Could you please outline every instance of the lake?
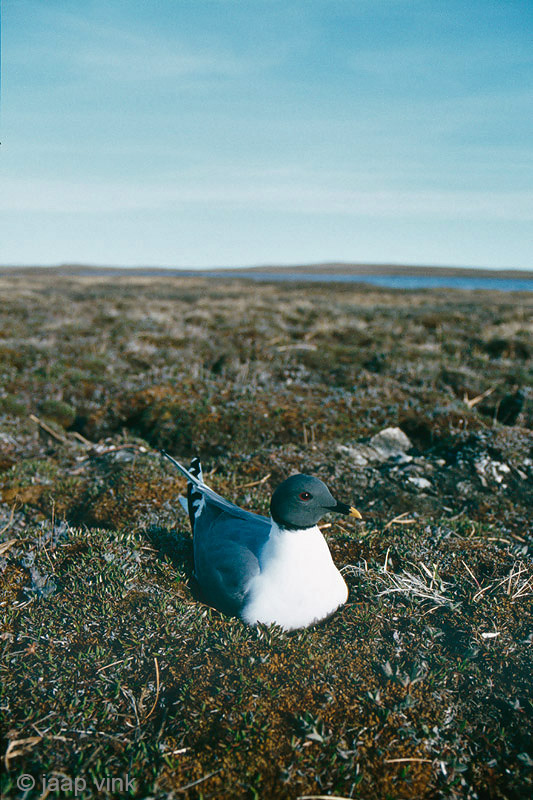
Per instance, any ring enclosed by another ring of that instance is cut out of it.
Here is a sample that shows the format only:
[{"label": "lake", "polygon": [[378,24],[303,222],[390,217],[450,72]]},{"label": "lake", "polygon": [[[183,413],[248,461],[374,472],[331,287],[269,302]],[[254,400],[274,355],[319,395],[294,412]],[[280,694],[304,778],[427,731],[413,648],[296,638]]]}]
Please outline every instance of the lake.
[{"label": "lake", "polygon": [[[526,278],[512,278],[464,276],[378,274],[309,273],[249,270],[243,269],[219,272],[218,270],[202,271],[203,275],[219,278],[243,278],[260,281],[322,282],[363,283],[384,287],[400,289],[448,288],[470,290],[529,291],[533,291],[533,280]],[[200,274],[191,270],[187,274]]]}]

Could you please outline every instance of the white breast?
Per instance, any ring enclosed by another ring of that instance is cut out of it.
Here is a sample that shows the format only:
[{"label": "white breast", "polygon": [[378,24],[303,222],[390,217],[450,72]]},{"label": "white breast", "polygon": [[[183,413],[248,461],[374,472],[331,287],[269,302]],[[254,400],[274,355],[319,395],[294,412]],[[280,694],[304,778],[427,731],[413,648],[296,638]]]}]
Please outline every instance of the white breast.
[{"label": "white breast", "polygon": [[348,592],[345,582],[332,560],[327,543],[317,526],[302,530],[280,530],[273,521],[271,533],[260,555],[261,572],[253,579],[247,601],[241,613],[242,619],[249,624],[264,623],[276,623],[288,630],[308,626],[328,616],[347,600]]}]

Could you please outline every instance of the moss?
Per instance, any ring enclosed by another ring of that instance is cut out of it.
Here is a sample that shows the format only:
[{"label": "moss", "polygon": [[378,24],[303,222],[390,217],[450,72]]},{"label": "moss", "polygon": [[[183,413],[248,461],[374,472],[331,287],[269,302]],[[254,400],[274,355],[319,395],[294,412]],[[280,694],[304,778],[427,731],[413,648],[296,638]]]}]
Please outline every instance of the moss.
[{"label": "moss", "polygon": [[76,417],[76,410],[67,403],[61,401],[47,398],[41,401],[39,405],[40,414],[45,418],[54,422],[64,428],[69,428],[73,423]]},{"label": "moss", "polygon": [[[24,551],[34,551],[33,568],[52,573],[60,589],[46,600],[9,614],[13,641],[8,654],[12,722],[23,730],[53,709],[51,736],[16,763],[31,774],[69,765],[69,754],[74,747],[84,763],[99,746],[106,774],[117,774],[132,762],[138,792],[170,791],[211,774],[204,789],[222,798],[253,796],[253,791],[287,799],[318,791],[380,799],[385,796],[420,797],[445,796],[462,776],[479,791],[491,784],[505,791],[505,770],[496,772],[488,763],[513,764],[515,785],[527,789],[528,774],[515,755],[528,747],[529,723],[507,701],[510,682],[524,710],[532,700],[527,676],[528,646],[520,641],[533,622],[530,603],[511,599],[497,582],[514,566],[511,555],[478,537],[467,542],[444,525],[429,532],[422,526],[411,527],[406,535],[375,529],[364,542],[377,561],[359,574],[347,573],[350,590],[349,604],[328,622],[304,631],[287,634],[274,627],[252,629],[195,603],[186,585],[175,579],[177,564],[162,560],[139,533],[67,529],[55,545],[46,527],[40,534],[40,544],[23,543],[11,557],[16,561]],[[454,610],[397,594],[381,597],[380,563],[394,544],[409,562],[430,551],[462,605]],[[358,539],[342,536],[335,542],[344,562],[357,563],[362,553]],[[72,732],[68,742],[55,738],[67,718],[71,729],[101,731],[99,744]],[[481,582],[495,584],[480,604],[470,600],[476,588],[461,561],[465,562]],[[500,638],[483,640],[479,633],[498,629]],[[498,670],[502,658],[511,662],[503,674]],[[479,558],[485,559],[488,572],[481,574]],[[161,681],[157,694],[155,659]],[[505,716],[506,736],[498,732]],[[27,697],[34,698],[29,717]]]},{"label": "moss", "polygon": [[11,416],[20,417],[26,414],[27,412],[25,405],[18,400],[14,395],[8,395],[0,398],[0,414],[5,414]]}]

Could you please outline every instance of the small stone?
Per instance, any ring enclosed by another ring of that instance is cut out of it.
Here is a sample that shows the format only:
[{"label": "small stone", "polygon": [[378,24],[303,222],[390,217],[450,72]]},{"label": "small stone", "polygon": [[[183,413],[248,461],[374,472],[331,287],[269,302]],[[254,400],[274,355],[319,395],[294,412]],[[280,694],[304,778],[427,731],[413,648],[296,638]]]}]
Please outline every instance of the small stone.
[{"label": "small stone", "polygon": [[367,466],[369,462],[382,462],[394,458],[398,464],[406,464],[412,461],[412,456],[407,455],[405,451],[412,447],[412,443],[400,428],[391,427],[382,430],[373,436],[367,444],[337,445],[337,451],[349,457],[353,462],[355,466]]},{"label": "small stone", "polygon": [[353,462],[355,466],[366,466],[368,463],[368,458],[364,451],[368,449],[364,446],[360,446],[338,445],[336,450],[340,453],[349,457]]},{"label": "small stone", "polygon": [[502,474],[507,474],[511,471],[507,464],[491,459],[487,455],[483,455],[475,465],[476,472],[477,472],[483,486],[487,486],[487,478],[491,479],[497,483],[502,485],[503,478]]},{"label": "small stone", "polygon": [[369,445],[377,451],[380,451],[388,457],[404,453],[412,447],[412,443],[403,431],[397,427],[390,427],[382,430],[370,439]]},{"label": "small stone", "polygon": [[420,489],[426,489],[431,488],[431,482],[427,479],[423,477],[413,476],[408,478],[409,482],[415,486]]},{"label": "small stone", "polygon": [[394,457],[396,465],[405,465],[410,463],[413,461],[413,457],[405,453],[400,453]]}]

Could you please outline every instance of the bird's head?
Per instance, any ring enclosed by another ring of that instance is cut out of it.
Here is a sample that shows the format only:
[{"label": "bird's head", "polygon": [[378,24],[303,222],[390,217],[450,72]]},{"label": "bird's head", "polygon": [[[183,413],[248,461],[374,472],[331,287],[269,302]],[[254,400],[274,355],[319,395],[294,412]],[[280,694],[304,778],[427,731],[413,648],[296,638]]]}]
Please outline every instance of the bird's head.
[{"label": "bird's head", "polygon": [[278,486],[272,496],[270,508],[272,518],[279,527],[296,530],[312,527],[328,512],[336,512],[361,519],[361,515],[354,507],[338,501],[333,496],[325,484],[317,478],[303,474],[298,474],[289,477]]}]

